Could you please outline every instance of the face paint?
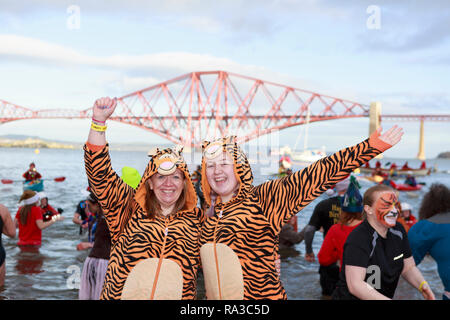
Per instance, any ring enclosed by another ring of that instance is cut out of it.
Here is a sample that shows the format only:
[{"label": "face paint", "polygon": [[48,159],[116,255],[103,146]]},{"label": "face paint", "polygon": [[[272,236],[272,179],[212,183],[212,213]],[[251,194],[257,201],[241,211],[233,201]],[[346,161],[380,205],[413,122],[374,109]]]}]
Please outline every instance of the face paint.
[{"label": "face paint", "polygon": [[397,197],[395,193],[389,192],[381,193],[374,205],[377,219],[386,227],[391,227],[395,226],[396,222],[399,212],[399,206]]}]

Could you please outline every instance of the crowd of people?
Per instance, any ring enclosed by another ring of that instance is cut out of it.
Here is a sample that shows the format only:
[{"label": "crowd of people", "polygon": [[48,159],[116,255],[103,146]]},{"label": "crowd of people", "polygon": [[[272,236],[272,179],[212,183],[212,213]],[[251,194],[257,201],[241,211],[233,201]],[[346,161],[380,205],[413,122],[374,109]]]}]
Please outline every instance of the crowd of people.
[{"label": "crowd of people", "polygon": [[[280,249],[305,240],[307,262],[316,260],[311,244],[316,231],[322,230],[324,234],[323,244],[317,255],[322,293],[332,299],[393,299],[400,275],[427,299],[435,299],[434,293],[416,266],[428,252],[437,262],[440,275],[445,287],[443,298],[449,297],[449,257],[444,252],[450,233],[448,188],[444,186],[431,187],[424,200],[436,205],[419,210],[421,220],[414,224],[405,204],[404,224],[397,221],[402,211],[397,191],[383,183],[370,188],[361,196],[358,183],[351,173],[379,154],[396,145],[401,139],[402,129],[395,126],[383,133],[379,128],[369,138],[354,146],[346,148],[299,171],[284,172],[282,177],[254,186],[252,169],[245,153],[241,150],[234,136],[203,142],[201,164],[191,177],[180,146],[149,151],[149,162],[139,182],[130,185],[113,170],[106,138],[107,121],[114,111],[117,99],[101,98],[94,102],[92,123],[84,150],[84,159],[90,194],[86,200],[79,203],[72,221],[89,231],[88,242],[79,245],[78,250],[90,250],[82,271],[79,299],[197,299],[199,273],[203,280],[206,298],[214,300],[288,299],[280,278]],[[43,210],[52,212],[42,196],[32,191],[25,191],[20,200],[22,204],[16,214],[16,225],[19,229],[19,246],[40,246],[41,231],[61,220],[63,216],[55,214],[44,223]],[[334,187],[339,195],[318,203],[307,226],[298,233],[295,216],[320,195]],[[2,214],[3,232],[11,237],[15,237],[15,228],[5,227],[11,223]],[[430,236],[431,228],[438,236]]]}]

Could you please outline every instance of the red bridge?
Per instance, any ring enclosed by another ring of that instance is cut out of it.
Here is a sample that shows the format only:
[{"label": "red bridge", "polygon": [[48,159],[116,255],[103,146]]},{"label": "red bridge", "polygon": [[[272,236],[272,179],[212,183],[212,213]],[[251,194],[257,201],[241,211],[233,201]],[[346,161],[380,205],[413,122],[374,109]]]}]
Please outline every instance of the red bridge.
[{"label": "red bridge", "polygon": [[[330,96],[224,71],[210,71],[208,72],[192,72],[118,98],[118,106],[111,119],[145,129],[177,144],[199,147],[203,139],[235,134],[244,142],[275,131],[303,124],[307,121],[312,122],[346,118],[369,117],[370,106],[356,102]],[[41,118],[52,119],[78,119],[91,118],[91,107],[83,110],[55,109],[49,110],[33,110],[0,100],[0,123],[20,120]],[[450,115],[384,115],[378,114],[379,120],[450,121]]]}]

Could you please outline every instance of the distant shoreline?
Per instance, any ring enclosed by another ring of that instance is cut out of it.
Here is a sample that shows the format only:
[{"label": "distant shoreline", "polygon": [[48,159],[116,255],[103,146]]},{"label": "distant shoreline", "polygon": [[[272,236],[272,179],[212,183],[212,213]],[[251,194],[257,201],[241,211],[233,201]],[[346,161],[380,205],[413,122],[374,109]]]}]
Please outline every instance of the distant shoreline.
[{"label": "distant shoreline", "polygon": [[[42,139],[38,137],[31,137],[16,135],[8,135],[6,136],[0,136],[0,148],[19,148],[42,149],[60,149],[83,150],[84,143],[56,141],[50,141]],[[117,151],[139,151],[146,152],[155,146],[161,148],[169,147],[171,145],[138,145],[119,143],[114,143],[110,145],[110,150]],[[430,158],[426,160],[439,159],[450,159],[450,151],[438,153],[437,158]]]},{"label": "distant shoreline", "polygon": [[[0,136],[0,148],[18,148],[41,149],[60,149],[65,150],[69,149],[74,150],[83,150],[84,143],[71,142],[57,141],[50,141],[42,139],[38,137],[30,137],[18,135],[10,135],[8,136]],[[146,152],[152,147],[145,145],[115,143],[109,146],[111,150],[120,151],[141,151]],[[165,146],[157,146],[163,148],[167,146]]]},{"label": "distant shoreline", "polygon": [[81,146],[76,146],[72,144],[68,144],[55,142],[51,142],[33,138],[27,138],[23,140],[8,139],[0,138],[0,147],[7,148],[22,148],[55,149],[77,149]]}]

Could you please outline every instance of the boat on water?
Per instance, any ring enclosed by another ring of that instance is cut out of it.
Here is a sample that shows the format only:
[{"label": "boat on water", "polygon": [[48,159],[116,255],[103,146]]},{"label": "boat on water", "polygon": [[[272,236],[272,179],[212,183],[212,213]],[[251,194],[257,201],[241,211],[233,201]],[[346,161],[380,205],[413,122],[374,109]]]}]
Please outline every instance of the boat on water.
[{"label": "boat on water", "polygon": [[[399,176],[406,176],[410,175],[417,176],[425,176],[430,174],[431,172],[431,168],[421,168],[417,169],[396,169],[395,171],[398,177]],[[378,169],[369,167],[360,167],[360,172],[363,174],[369,174],[371,175]],[[389,176],[390,172],[393,169],[385,168],[377,168],[382,171],[383,175]]]},{"label": "boat on water", "polygon": [[323,149],[305,149],[307,150],[297,151],[299,152],[293,151],[291,154],[292,159],[296,161],[305,162],[315,162],[327,156]]},{"label": "boat on water", "polygon": [[301,131],[298,137],[292,150],[288,147],[284,147],[283,151],[287,154],[289,154],[293,160],[306,163],[312,163],[317,161],[325,157],[326,157],[325,147],[318,149],[312,149],[308,148],[308,129],[310,116],[310,112],[308,108],[307,114],[306,121],[302,128],[305,131],[303,139],[303,150],[296,151],[297,145],[302,135]]},{"label": "boat on water", "polygon": [[40,192],[44,190],[44,184],[43,180],[39,179],[39,180],[28,181],[24,181],[23,184],[23,190],[32,190],[38,192]]},{"label": "boat on water", "polygon": [[[405,183],[397,183],[391,180],[390,179],[389,183],[393,188],[399,191],[417,191],[422,189],[422,185],[420,184],[412,185]],[[382,183],[384,182],[379,182]]]}]

